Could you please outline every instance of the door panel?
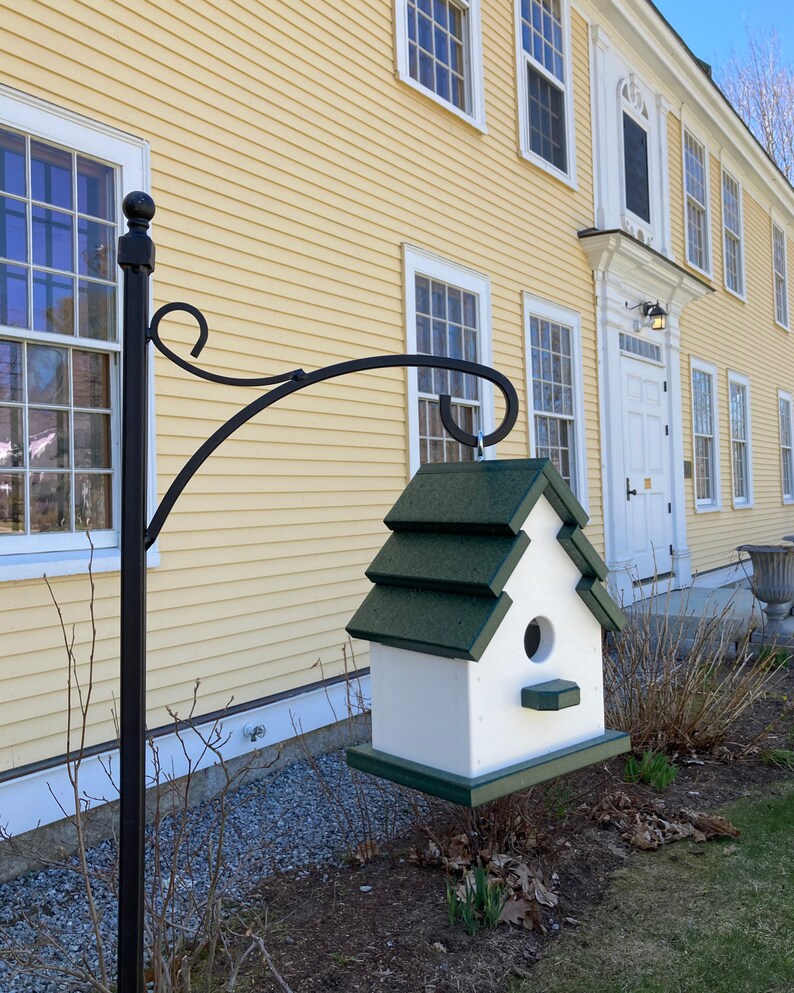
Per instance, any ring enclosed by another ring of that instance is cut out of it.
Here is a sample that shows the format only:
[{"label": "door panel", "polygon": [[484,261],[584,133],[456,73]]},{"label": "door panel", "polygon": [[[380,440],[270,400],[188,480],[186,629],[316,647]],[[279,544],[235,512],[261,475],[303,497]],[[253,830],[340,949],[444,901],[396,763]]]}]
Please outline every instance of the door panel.
[{"label": "door panel", "polygon": [[642,580],[671,571],[672,516],[669,510],[671,495],[666,400],[664,389],[664,369],[623,355],[621,359],[624,438],[624,476],[628,482],[621,498],[625,501],[627,558],[633,562],[634,578]]}]

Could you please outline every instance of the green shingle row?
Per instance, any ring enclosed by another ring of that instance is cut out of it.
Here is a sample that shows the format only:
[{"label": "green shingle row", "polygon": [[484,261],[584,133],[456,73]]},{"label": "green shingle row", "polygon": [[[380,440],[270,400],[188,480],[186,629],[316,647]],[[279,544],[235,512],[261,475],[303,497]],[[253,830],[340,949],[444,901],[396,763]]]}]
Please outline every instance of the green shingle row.
[{"label": "green shingle row", "polygon": [[588,517],[549,459],[525,459],[471,463],[442,463],[422,466],[384,520],[393,533],[366,573],[375,585],[346,628],[353,637],[445,657],[479,660],[512,602],[502,590],[530,541],[521,529],[541,495],[545,496],[563,523],[557,539],[583,575],[576,591],[605,628],[618,631],[626,620],[599,581],[607,576],[606,566],[581,531]]}]

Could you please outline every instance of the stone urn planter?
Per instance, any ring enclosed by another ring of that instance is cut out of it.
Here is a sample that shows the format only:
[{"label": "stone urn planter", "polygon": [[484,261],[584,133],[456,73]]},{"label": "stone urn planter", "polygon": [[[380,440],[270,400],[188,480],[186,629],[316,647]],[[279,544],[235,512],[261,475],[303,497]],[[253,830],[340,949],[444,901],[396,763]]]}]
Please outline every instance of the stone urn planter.
[{"label": "stone urn planter", "polygon": [[737,547],[737,551],[743,551],[749,554],[753,567],[753,592],[755,597],[766,605],[763,609],[767,621],[765,635],[781,635],[788,639],[792,633],[783,626],[783,618],[787,616],[794,600],[794,546],[745,544]]}]

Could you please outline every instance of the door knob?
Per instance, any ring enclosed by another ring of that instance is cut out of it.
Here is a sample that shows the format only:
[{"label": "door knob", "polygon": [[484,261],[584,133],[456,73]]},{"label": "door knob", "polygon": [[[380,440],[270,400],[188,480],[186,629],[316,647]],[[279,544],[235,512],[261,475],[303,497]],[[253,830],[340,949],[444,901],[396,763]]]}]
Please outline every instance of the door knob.
[{"label": "door knob", "polygon": [[637,489],[630,489],[630,481],[629,477],[626,477],[626,498],[628,502],[631,497],[637,495]]}]

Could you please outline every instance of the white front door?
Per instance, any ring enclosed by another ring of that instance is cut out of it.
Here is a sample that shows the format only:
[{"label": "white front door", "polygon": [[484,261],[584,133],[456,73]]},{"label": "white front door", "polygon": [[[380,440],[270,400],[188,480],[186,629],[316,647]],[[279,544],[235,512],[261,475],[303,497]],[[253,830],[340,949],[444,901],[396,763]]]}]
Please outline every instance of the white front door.
[{"label": "white front door", "polygon": [[642,580],[671,573],[672,568],[672,545],[673,535],[671,505],[670,453],[665,372],[663,367],[622,354],[621,367],[624,473],[625,489],[616,495],[625,505],[625,558],[630,561],[634,580]]}]

